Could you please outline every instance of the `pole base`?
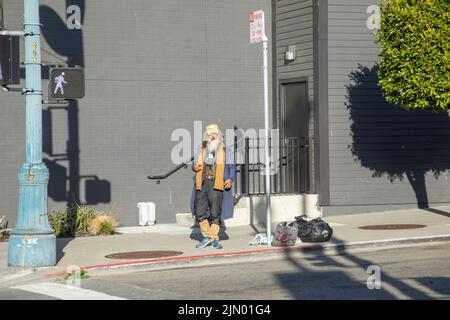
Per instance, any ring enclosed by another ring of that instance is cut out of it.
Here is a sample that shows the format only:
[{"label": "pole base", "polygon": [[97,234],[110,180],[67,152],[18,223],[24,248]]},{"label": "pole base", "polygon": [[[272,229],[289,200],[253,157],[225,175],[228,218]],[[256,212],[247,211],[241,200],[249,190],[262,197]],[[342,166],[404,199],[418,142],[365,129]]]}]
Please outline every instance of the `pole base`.
[{"label": "pole base", "polygon": [[56,238],[54,234],[49,234],[41,235],[37,234],[27,235],[12,234],[9,239],[8,248],[8,267],[34,268],[50,266],[56,265]]}]

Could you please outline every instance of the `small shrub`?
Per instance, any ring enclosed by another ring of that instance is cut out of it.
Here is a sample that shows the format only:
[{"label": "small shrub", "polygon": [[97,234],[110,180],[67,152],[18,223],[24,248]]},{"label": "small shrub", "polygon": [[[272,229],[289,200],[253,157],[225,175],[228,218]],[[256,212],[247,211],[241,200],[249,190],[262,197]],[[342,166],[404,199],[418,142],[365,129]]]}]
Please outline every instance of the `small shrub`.
[{"label": "small shrub", "polygon": [[74,236],[74,220],[69,209],[67,207],[66,209],[56,210],[48,214],[49,223],[54,230],[57,237],[70,236]]},{"label": "small shrub", "polygon": [[[118,225],[117,221],[108,214],[105,214],[105,212],[94,209],[83,204],[72,203],[65,209],[55,210],[48,214],[49,223],[55,231],[55,235],[58,237],[69,236],[78,236],[86,234],[91,234],[95,235],[102,234],[113,234]],[[102,217],[101,219],[97,219],[96,222],[92,223],[95,219]]]},{"label": "small shrub", "polygon": [[75,203],[70,206],[71,215],[74,217],[74,234],[80,234],[89,232],[89,226],[92,220],[102,214],[102,212],[95,209],[91,207],[86,206],[83,204],[77,204]]},{"label": "small shrub", "polygon": [[5,217],[3,216],[1,216],[0,219],[0,241],[4,241],[8,239],[9,237],[9,232],[7,228],[7,225],[8,223]]},{"label": "small shrub", "polygon": [[64,273],[63,278],[65,280],[85,279],[89,279],[90,277],[87,272],[87,271],[82,269],[78,272],[74,271],[69,273],[68,272]]},{"label": "small shrub", "polygon": [[89,228],[89,232],[93,235],[107,235],[114,234],[116,229],[118,225],[118,223],[115,219],[110,216],[106,215],[102,215],[94,218],[90,223]]}]

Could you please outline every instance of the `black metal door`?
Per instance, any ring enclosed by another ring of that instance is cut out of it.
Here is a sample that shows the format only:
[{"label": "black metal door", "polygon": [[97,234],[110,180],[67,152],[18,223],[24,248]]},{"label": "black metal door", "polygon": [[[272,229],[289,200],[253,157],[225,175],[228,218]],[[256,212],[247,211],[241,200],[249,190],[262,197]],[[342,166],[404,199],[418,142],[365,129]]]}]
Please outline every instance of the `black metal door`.
[{"label": "black metal door", "polygon": [[281,137],[280,160],[279,186],[281,193],[301,193],[309,191],[309,122],[310,114],[309,107],[307,82],[297,82],[282,84],[281,87],[280,133]]}]

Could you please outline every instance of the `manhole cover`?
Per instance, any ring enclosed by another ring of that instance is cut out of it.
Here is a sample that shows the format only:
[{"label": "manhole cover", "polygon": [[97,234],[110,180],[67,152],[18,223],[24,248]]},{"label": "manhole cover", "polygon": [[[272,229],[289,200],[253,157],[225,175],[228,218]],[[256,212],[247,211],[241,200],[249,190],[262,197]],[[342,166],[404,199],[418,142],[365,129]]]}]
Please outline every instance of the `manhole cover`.
[{"label": "manhole cover", "polygon": [[111,254],[105,256],[106,258],[115,259],[148,259],[159,258],[176,256],[184,254],[182,253],[184,252],[174,251],[136,251],[134,252],[126,252]]},{"label": "manhole cover", "polygon": [[370,230],[395,230],[414,229],[422,228],[426,227],[426,225],[412,224],[385,224],[383,225],[371,225],[359,227],[359,229]]}]

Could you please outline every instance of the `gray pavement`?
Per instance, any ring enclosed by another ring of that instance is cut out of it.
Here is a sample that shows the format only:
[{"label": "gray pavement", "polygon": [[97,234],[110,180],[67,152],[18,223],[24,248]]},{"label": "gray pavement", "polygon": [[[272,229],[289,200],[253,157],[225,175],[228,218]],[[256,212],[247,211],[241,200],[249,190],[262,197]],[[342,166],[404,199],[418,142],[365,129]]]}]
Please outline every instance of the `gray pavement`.
[{"label": "gray pavement", "polygon": [[[101,270],[118,271],[131,268],[154,267],[158,269],[188,267],[209,264],[231,262],[241,256],[253,257],[266,254],[274,248],[252,246],[248,244],[257,232],[265,232],[264,226],[250,226],[227,228],[221,235],[224,249],[218,250],[210,247],[203,249],[195,249],[195,242],[200,236],[198,230],[175,225],[154,225],[156,226],[141,229],[131,228],[120,229],[128,233],[119,235],[94,237],[58,239],[58,261],[57,266],[42,269],[35,272],[34,277],[64,272],[69,266],[74,265],[87,268],[91,274]],[[327,217],[323,218],[330,223],[335,231],[332,240],[324,246],[334,246],[338,252],[343,247],[355,245],[362,246],[381,246],[418,241],[425,242],[427,237],[431,240],[435,239],[450,238],[450,206],[426,210],[418,209],[393,211],[389,212]],[[172,250],[184,252],[181,256],[164,260],[116,260],[105,258],[106,255],[114,253],[145,250]],[[359,226],[378,224],[424,224],[426,228],[406,230],[360,230]],[[6,267],[7,243],[0,243],[0,286],[3,278],[13,275]],[[300,249],[311,245],[298,242],[297,245]],[[284,252],[274,251],[280,255]]]},{"label": "gray pavement", "polygon": [[[303,256],[287,251],[283,259],[232,264],[173,270],[136,272],[114,275],[102,275],[95,278],[122,284],[124,283],[151,290],[159,289],[165,292],[171,292],[179,295],[186,299],[205,299],[209,300],[244,299],[269,300],[276,299],[423,299],[450,299],[450,242],[441,244],[415,245],[410,247],[386,249],[376,251],[329,256],[319,255],[313,252]],[[381,289],[369,290],[367,286],[368,273],[367,268],[372,265],[380,266],[381,274]]]},{"label": "gray pavement", "polygon": [[19,289],[5,288],[0,288],[0,300],[57,300],[56,298],[41,294],[29,292],[24,291]]},{"label": "gray pavement", "polygon": [[[11,288],[0,288],[0,300],[9,299],[86,299],[173,300],[261,300],[346,299],[367,300],[428,299],[450,299],[450,242],[417,244],[400,247],[373,248],[366,251],[350,250],[334,255],[324,255],[317,251],[301,252],[285,251],[283,258],[244,261],[237,263],[227,263],[197,267],[182,268],[173,270],[148,270],[136,271],[131,269],[126,272],[115,274],[108,273],[92,275],[89,280],[81,280],[79,288],[70,286],[61,278],[48,279],[44,282],[38,282],[16,285]],[[380,289],[369,289],[366,283],[372,274],[367,271],[370,266],[378,266],[380,271]]]}]

